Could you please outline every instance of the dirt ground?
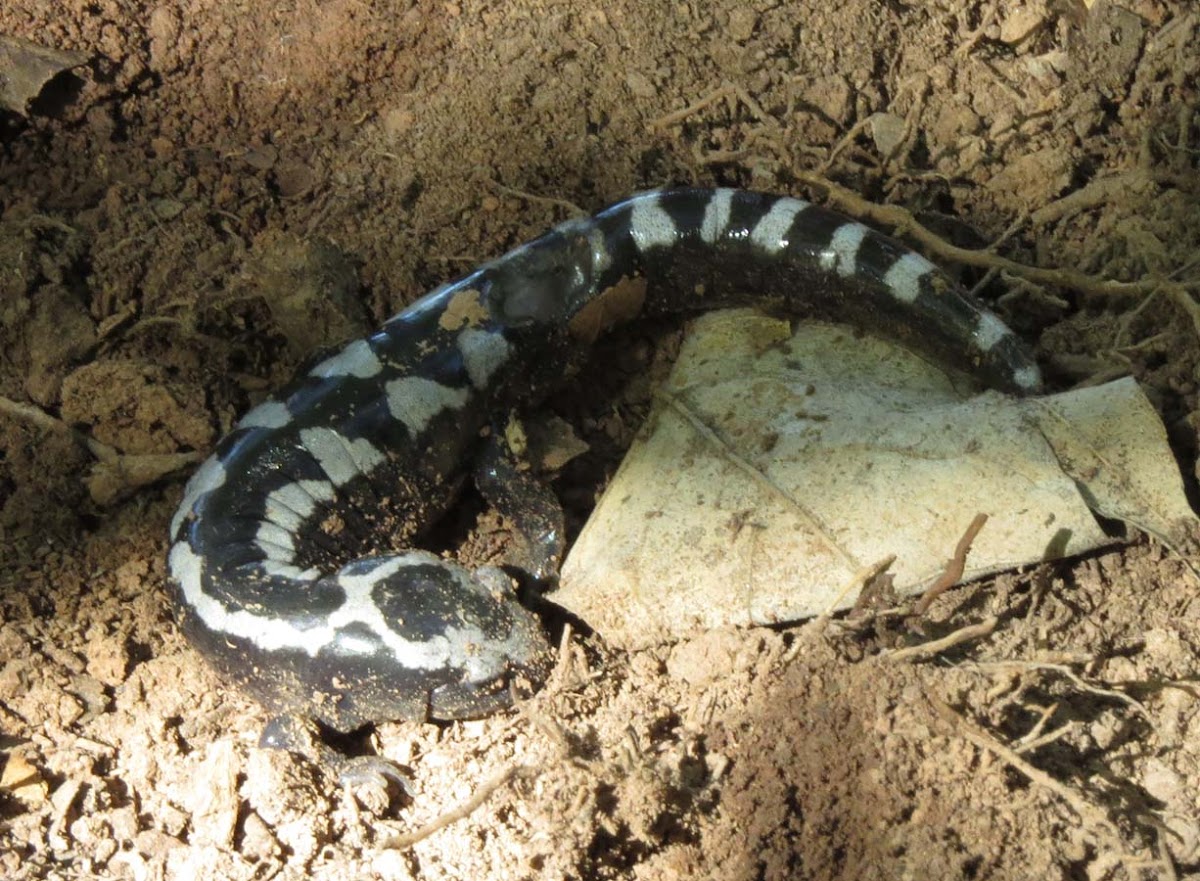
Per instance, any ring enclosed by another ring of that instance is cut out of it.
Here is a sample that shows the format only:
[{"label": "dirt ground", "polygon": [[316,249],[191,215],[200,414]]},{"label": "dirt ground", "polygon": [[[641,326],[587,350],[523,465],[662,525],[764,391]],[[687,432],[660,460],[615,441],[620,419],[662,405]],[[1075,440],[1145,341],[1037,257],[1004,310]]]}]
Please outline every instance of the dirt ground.
[{"label": "dirt ground", "polygon": [[[722,632],[630,655],[607,648],[598,636],[571,637],[549,688],[518,711],[470,724],[383,724],[366,743],[412,772],[412,796],[346,792],[304,757],[256,748],[263,711],[224,688],[178,634],[165,601],[165,533],[188,471],[240,415],[322,346],[362,333],[427,290],[570,216],[655,184],[700,182],[793,193],[868,215],[829,180],[878,205],[900,206],[941,238],[924,250],[979,289],[1034,346],[1056,390],[1132,373],[1156,404],[1195,498],[1200,266],[1200,13],[1185,0],[933,0],[898,2],[479,0],[170,0],[4,0],[0,33],[84,53],[86,65],[52,84],[24,117],[0,114],[0,875],[9,878],[382,878],[841,879],[864,878],[1200,879],[1200,584],[1178,556],[1145,538],[1105,554],[998,578],[944,594],[918,634],[826,621],[773,630]],[[671,330],[629,330],[601,346],[582,404],[560,405],[594,447],[591,460],[557,482],[576,524],[637,425],[636,380],[671,350]],[[896,644],[934,638],[995,615],[997,632],[914,665],[888,659]],[[994,255],[1075,275],[984,269]],[[988,250],[971,267],[951,258],[943,243]],[[471,540],[499,527],[482,511]]]}]

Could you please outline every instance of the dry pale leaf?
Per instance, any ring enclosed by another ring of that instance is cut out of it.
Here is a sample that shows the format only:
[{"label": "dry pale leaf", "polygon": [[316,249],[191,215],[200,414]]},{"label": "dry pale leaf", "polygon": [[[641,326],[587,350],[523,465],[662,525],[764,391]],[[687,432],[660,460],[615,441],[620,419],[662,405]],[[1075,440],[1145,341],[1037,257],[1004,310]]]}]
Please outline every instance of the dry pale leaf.
[{"label": "dry pale leaf", "polygon": [[[831,325],[803,324],[794,336],[786,323],[737,309],[699,318],[654,412],[564,564],[561,588],[552,598],[617,644],[640,647],[717,626],[765,624],[795,620],[852,604],[855,596],[840,596],[845,585],[874,562],[894,554],[896,586],[901,593],[918,593],[940,574],[962,533],[978,512],[990,516],[968,559],[966,579],[1038,561],[1078,554],[1113,541],[1088,508],[1094,498],[1104,497],[1104,516],[1123,516],[1140,526],[1191,516],[1158,419],[1133,382],[1022,402],[993,392],[973,396],[955,377],[901,348]],[[1105,474],[1096,492],[1080,491],[1082,469]],[[1067,474],[1059,461],[1068,457],[1084,464]]]}]

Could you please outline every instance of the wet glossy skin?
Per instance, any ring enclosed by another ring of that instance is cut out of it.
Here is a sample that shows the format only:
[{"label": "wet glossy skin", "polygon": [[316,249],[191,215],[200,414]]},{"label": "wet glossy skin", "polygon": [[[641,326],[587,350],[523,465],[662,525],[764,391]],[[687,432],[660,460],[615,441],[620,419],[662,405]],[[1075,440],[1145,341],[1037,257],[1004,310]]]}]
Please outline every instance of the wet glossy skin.
[{"label": "wet glossy skin", "polygon": [[[351,343],[246,415],[189,483],[171,529],[170,568],[175,609],[186,635],[220,672],[277,711],[303,714],[344,730],[370,720],[478,717],[510,704],[510,684],[518,677],[538,681],[547,669],[548,646],[537,619],[517,602],[503,573],[489,567],[471,572],[421,551],[394,551],[390,542],[411,540],[446,510],[465,477],[477,468],[482,433],[512,408],[531,405],[562,380],[568,362],[607,325],[639,314],[686,311],[749,303],[776,312],[846,321],[894,339],[971,374],[984,385],[1020,394],[1038,390],[1041,376],[1023,345],[1007,327],[921,256],[856,222],[799,200],[732,190],[685,189],[642,194],[582,221],[573,221],[431,293],[368,338]],[[523,524],[538,569],[551,570],[562,535],[552,516],[528,516]],[[483,472],[484,490],[501,504],[516,474],[495,458]]]}]

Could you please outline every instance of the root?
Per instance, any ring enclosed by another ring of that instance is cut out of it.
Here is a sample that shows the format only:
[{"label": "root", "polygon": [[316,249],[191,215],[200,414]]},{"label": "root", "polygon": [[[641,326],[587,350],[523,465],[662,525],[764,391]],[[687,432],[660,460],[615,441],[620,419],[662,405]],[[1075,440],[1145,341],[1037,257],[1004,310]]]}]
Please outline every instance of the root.
[{"label": "root", "polygon": [[1161,287],[1174,298],[1187,302],[1187,308],[1200,334],[1200,309],[1188,293],[1188,288],[1197,286],[1200,282],[1172,282],[1151,278],[1130,282],[1110,280],[1075,270],[1031,266],[997,255],[989,249],[974,250],[953,245],[917,221],[913,214],[901,206],[876,204],[814,172],[800,171],[796,176],[801,182],[826,193],[833,204],[854,216],[893,228],[900,235],[908,235],[938,257],[989,270],[995,269],[1034,283],[1071,289],[1087,296],[1111,296],[1121,298],[1142,297]]},{"label": "root", "polygon": [[379,842],[379,848],[383,850],[403,850],[411,847],[441,830],[459,821],[468,817],[487,801],[495,792],[515,779],[531,776],[540,770],[532,766],[521,764],[512,764],[482,784],[471,797],[456,807],[410,833],[392,835]]},{"label": "root", "polygon": [[1165,847],[1159,847],[1154,855],[1129,853],[1117,827],[1102,807],[1093,803],[1080,793],[1030,763],[1015,750],[1003,744],[968,720],[939,699],[930,696],[931,705],[939,717],[953,729],[954,733],[966,739],[983,751],[990,753],[1038,787],[1047,791],[1065,804],[1079,819],[1089,833],[1105,851],[1097,856],[1096,865],[1109,864],[1124,865],[1127,869],[1148,868],[1157,870],[1162,878],[1175,878],[1174,866]]}]

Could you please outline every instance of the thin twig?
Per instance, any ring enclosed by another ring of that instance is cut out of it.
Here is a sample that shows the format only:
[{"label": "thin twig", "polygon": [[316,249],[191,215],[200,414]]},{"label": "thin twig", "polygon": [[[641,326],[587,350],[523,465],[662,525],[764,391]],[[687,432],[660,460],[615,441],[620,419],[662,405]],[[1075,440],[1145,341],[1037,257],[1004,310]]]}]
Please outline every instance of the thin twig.
[{"label": "thin twig", "polygon": [[820,166],[822,172],[829,170],[837,158],[853,141],[857,136],[871,124],[872,120],[871,115],[861,119],[850,128],[830,151],[828,156]]},{"label": "thin twig", "polygon": [[1110,347],[1115,350],[1122,348],[1124,338],[1133,322],[1162,290],[1157,288],[1146,295],[1137,306],[1122,316]]},{"label": "thin twig", "polygon": [[711,105],[734,94],[732,84],[726,83],[697,100],[688,106],[650,121],[648,127],[652,129],[665,128],[683,121]]},{"label": "thin twig", "polygon": [[[927,76],[922,76],[920,88],[915,91],[914,102],[905,117],[904,124],[900,138],[882,158],[882,164],[885,168],[890,167],[903,167],[909,159],[920,119],[923,114],[930,86],[930,82]],[[898,179],[893,177],[889,179],[889,191],[894,185]]]},{"label": "thin twig", "polygon": [[1033,661],[1007,660],[1006,661],[976,662],[968,666],[981,670],[992,670],[1047,671],[1056,673],[1067,679],[1082,692],[1110,699],[1128,706],[1134,710],[1153,726],[1154,721],[1150,712],[1141,702],[1120,690],[1092,684],[1084,680],[1070,667],[1064,664]]},{"label": "thin twig", "polygon": [[963,42],[954,49],[953,54],[956,58],[965,58],[971,53],[977,43],[985,36],[995,20],[998,13],[997,5],[993,3],[984,12],[977,28],[966,34]]},{"label": "thin twig", "polygon": [[5,397],[0,397],[0,413],[29,422],[43,429],[67,433],[81,443],[100,461],[111,462],[119,458],[120,454],[116,449],[78,431],[60,419],[56,418],[33,406],[14,401]]},{"label": "thin twig", "polygon": [[914,607],[914,616],[924,616],[932,604],[941,594],[960,581],[965,570],[967,556],[976,537],[988,520],[988,515],[981,512],[974,517],[957,544],[953,557],[947,563],[942,573],[924,593]]},{"label": "thin twig", "polygon": [[1082,187],[1032,212],[1030,218],[1035,228],[1052,222],[1061,221],[1106,204],[1115,199],[1126,199],[1130,191],[1146,190],[1157,182],[1153,174],[1147,169],[1135,169],[1094,179]]},{"label": "thin twig", "polygon": [[563,208],[574,218],[581,218],[587,216],[587,212],[568,200],[551,197],[541,196],[509,187],[493,179],[487,178],[487,183],[502,192],[529,202]]},{"label": "thin twig", "polygon": [[1166,283],[1160,278],[1147,278],[1131,282],[1109,280],[1075,270],[1030,266],[992,253],[988,250],[967,249],[951,244],[916,220],[912,213],[899,205],[880,205],[872,202],[814,172],[796,171],[797,180],[825,192],[834,204],[853,215],[894,228],[899,235],[909,235],[930,251],[946,259],[986,269],[994,267],[1024,279],[1046,285],[1068,288],[1087,295],[1126,297],[1143,296],[1159,286],[1176,296],[1192,318],[1200,333],[1200,310],[1187,293],[1187,288],[1196,286],[1197,281]]},{"label": "thin twig", "polygon": [[976,624],[969,625],[954,631],[942,638],[896,650],[885,656],[887,660],[894,662],[916,661],[937,655],[957,645],[988,636],[995,630],[999,620],[997,616],[991,616]]},{"label": "thin twig", "polygon": [[[1038,720],[1030,730],[1017,742],[1016,749],[1020,752],[1027,751],[1029,743],[1039,740],[1046,725],[1052,716],[1058,710],[1060,703],[1056,702],[1047,707],[1042,708]],[[1008,691],[1008,686],[1004,685],[1004,690]],[[992,692],[988,691],[990,697]]]},{"label": "thin twig", "polygon": [[499,789],[518,777],[529,776],[537,771],[533,766],[515,763],[510,765],[481,785],[471,797],[455,808],[443,814],[412,832],[390,836],[382,840],[379,845],[380,849],[388,849],[401,850],[409,848],[439,831],[469,816],[483,804]]},{"label": "thin twig", "polygon": [[1029,740],[1023,739],[1015,751],[1020,754],[1029,753],[1060,739],[1067,735],[1072,733],[1080,727],[1078,722],[1070,721],[1056,729]]},{"label": "thin twig", "polygon": [[30,214],[25,221],[32,226],[36,225],[45,228],[52,228],[71,236],[78,235],[78,230],[59,219],[54,217],[38,213]]},{"label": "thin twig", "polygon": [[1092,803],[1079,793],[1030,763],[1015,751],[976,726],[936,697],[930,696],[929,700],[937,715],[963,737],[979,748],[995,755],[1034,784],[1047,790],[1066,804],[1095,836],[1104,840],[1106,845],[1111,848],[1114,856],[1120,863],[1131,863],[1135,860],[1144,865],[1157,861],[1142,855],[1125,853],[1125,844],[1118,829],[1102,808]]},{"label": "thin twig", "polygon": [[878,561],[861,568],[852,576],[818,617],[819,621],[830,618],[845,597],[856,588],[863,589],[894,564],[897,558],[896,554],[891,554]]}]

